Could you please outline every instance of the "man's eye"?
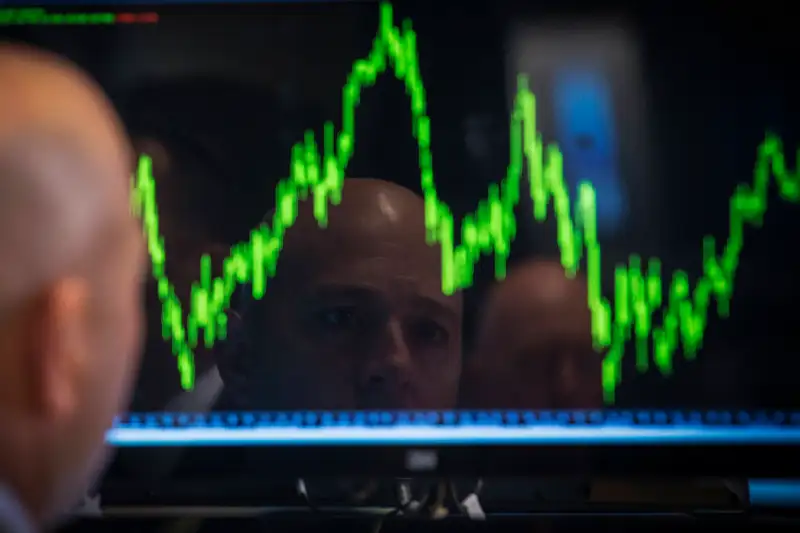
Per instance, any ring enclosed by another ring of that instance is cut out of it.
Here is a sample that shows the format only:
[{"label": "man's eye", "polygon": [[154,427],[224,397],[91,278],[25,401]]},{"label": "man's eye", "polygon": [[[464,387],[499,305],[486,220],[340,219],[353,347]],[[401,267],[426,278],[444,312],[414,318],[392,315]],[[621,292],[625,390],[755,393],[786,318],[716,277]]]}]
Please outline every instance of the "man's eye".
[{"label": "man's eye", "polygon": [[356,327],[357,323],[357,311],[355,307],[347,306],[341,306],[343,307],[328,308],[319,311],[316,318],[319,324],[325,328],[334,329],[347,329]]},{"label": "man's eye", "polygon": [[441,344],[446,343],[449,339],[449,334],[447,330],[436,322],[432,320],[423,319],[415,322],[413,326],[413,333],[415,338],[420,342],[428,344]]}]

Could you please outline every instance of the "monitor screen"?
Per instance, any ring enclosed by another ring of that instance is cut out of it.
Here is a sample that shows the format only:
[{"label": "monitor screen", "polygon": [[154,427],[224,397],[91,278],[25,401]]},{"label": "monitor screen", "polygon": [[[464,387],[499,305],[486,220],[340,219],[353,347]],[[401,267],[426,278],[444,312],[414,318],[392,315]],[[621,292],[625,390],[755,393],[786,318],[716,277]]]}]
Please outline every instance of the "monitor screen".
[{"label": "monitor screen", "polygon": [[45,48],[69,58],[94,76],[118,108],[137,154],[131,177],[132,210],[140,219],[152,266],[148,284],[146,349],[129,409],[107,436],[115,446],[352,446],[367,445],[462,446],[800,443],[798,311],[800,256],[792,243],[800,224],[800,180],[795,169],[796,146],[800,146],[798,85],[788,39],[774,23],[744,7],[689,18],[643,6],[573,9],[546,2],[537,7],[501,2],[455,7],[363,2],[286,3],[31,6],[0,9],[0,37]]}]

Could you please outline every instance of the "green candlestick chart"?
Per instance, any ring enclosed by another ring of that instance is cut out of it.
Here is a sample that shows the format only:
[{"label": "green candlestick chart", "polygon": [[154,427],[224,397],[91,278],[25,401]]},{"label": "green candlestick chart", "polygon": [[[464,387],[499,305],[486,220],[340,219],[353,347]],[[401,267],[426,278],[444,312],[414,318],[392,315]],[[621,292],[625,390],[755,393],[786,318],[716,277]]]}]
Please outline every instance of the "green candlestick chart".
[{"label": "green candlestick chart", "polygon": [[362,91],[375,84],[377,78],[389,71],[404,84],[412,109],[412,133],[418,143],[428,242],[442,246],[442,292],[449,294],[472,285],[474,268],[480,256],[494,254],[496,279],[503,279],[516,227],[514,210],[519,201],[526,170],[535,221],[544,222],[551,208],[556,221],[561,263],[570,276],[585,264],[594,346],[602,355],[602,384],[606,402],[613,404],[626,345],[633,343],[637,370],[644,373],[652,362],[665,375],[671,374],[674,356],[680,347],[686,358],[694,358],[702,343],[712,298],[721,316],[727,316],[746,225],[760,226],[766,210],[771,177],[782,200],[800,203],[800,178],[788,171],[779,138],[770,135],[758,148],[753,183],[738,185],[730,199],[730,233],[721,249],[712,235],[702,241],[703,273],[692,285],[686,272],[678,270],[666,281],[657,257],[645,261],[633,254],[626,265],[616,266],[613,303],[603,296],[601,284],[601,249],[597,237],[595,192],[591,184],[581,183],[575,203],[570,199],[562,170],[562,156],[556,145],[545,144],[536,129],[536,101],[524,77],[520,77],[510,125],[510,160],[505,179],[489,188],[487,198],[480,202],[476,211],[462,219],[458,245],[453,213],[438,197],[434,180],[426,94],[420,73],[415,34],[408,20],[397,28],[390,3],[381,4],[379,29],[368,56],[355,62],[342,94],[343,117],[340,131],[336,132],[331,122],[325,124],[321,151],[311,131],[292,149],[290,175],[276,187],[276,209],[271,226],[262,225],[252,231],[248,241],[233,246],[219,277],[212,277],[210,257],[201,257],[201,279],[193,284],[186,314],[165,271],[165,245],[160,234],[151,159],[142,157],[133,180],[133,211],[142,219],[162,308],[162,333],[176,355],[183,388],[192,389],[195,377],[193,351],[201,340],[208,348],[227,334],[226,312],[236,286],[251,283],[255,299],[264,296],[269,279],[275,274],[285,232],[295,222],[299,201],[311,197],[315,216],[321,227],[326,226],[329,207],[340,204],[345,173],[355,149],[355,117]]}]

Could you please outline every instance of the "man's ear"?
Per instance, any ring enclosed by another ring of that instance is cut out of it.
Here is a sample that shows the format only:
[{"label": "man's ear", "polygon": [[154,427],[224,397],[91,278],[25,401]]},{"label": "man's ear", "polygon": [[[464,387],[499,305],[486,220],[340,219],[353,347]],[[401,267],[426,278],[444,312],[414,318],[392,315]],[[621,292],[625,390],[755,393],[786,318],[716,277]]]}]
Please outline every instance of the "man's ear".
[{"label": "man's ear", "polygon": [[84,385],[84,377],[90,363],[90,329],[88,308],[90,293],[88,282],[82,278],[66,278],[56,282],[43,292],[32,310],[26,333],[29,350],[26,359],[31,380],[32,406],[45,418],[56,421],[61,421],[71,418],[80,407],[81,389]]}]

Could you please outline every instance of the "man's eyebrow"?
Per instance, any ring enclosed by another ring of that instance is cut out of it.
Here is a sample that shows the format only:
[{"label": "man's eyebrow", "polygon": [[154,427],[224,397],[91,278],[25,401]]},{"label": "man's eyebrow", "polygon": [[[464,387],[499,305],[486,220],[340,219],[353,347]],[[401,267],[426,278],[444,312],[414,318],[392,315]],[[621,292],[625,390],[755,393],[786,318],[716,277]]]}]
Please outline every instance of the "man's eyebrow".
[{"label": "man's eyebrow", "polygon": [[[312,298],[349,298],[355,300],[364,300],[375,299],[379,294],[379,290],[368,285],[347,284],[328,283],[315,286],[309,291],[308,295]],[[409,293],[411,302],[416,306],[426,311],[457,323],[460,321],[460,316],[456,309],[444,302],[432,297],[419,294]]]},{"label": "man's eyebrow", "polygon": [[452,306],[437,299],[423,295],[417,294],[412,297],[413,303],[420,308],[451,322],[457,325],[461,320],[461,316]]},{"label": "man's eyebrow", "polygon": [[313,286],[307,293],[308,297],[313,298],[346,298],[358,300],[374,299],[378,291],[374,288],[369,286],[363,285],[328,283]]}]

